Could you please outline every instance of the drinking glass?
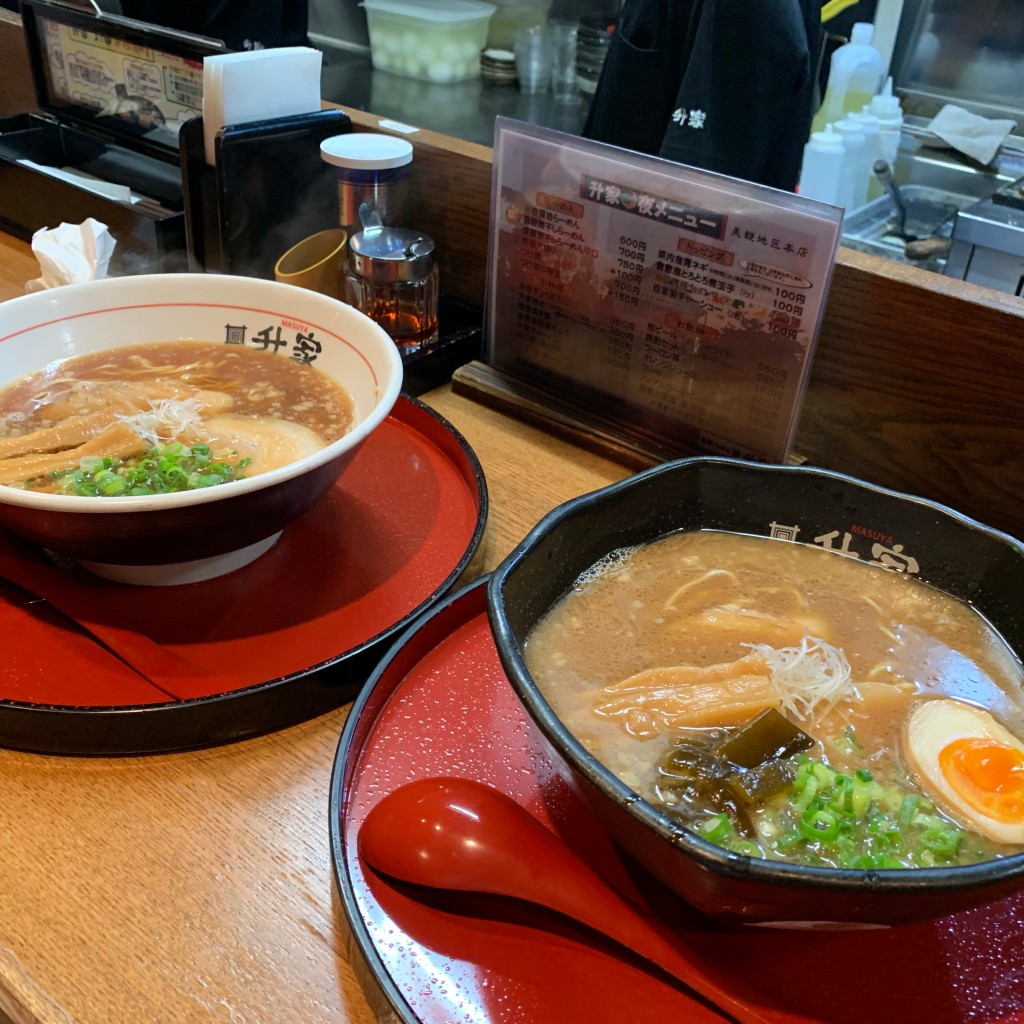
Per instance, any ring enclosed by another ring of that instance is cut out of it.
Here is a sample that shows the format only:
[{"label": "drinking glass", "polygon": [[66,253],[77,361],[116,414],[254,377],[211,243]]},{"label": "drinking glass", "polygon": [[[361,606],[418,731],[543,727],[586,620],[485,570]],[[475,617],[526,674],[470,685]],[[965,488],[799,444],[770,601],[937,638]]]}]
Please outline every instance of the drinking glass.
[{"label": "drinking glass", "polygon": [[564,22],[554,22],[549,25],[549,32],[552,38],[552,89],[555,101],[569,103],[577,101],[578,95],[576,69],[577,25]]},{"label": "drinking glass", "polygon": [[520,90],[525,93],[544,92],[549,88],[552,76],[553,38],[546,27],[529,27],[518,30],[515,37],[515,64]]}]

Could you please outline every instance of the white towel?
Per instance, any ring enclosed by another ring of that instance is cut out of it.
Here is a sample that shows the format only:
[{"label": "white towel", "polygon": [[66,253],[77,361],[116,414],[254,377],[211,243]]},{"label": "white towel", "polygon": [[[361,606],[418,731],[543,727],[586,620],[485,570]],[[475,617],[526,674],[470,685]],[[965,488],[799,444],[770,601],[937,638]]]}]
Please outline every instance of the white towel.
[{"label": "white towel", "polygon": [[983,165],[990,163],[1009,134],[1016,126],[1015,120],[987,119],[954,105],[946,104],[928,125],[928,129],[953,148],[971,157]]}]

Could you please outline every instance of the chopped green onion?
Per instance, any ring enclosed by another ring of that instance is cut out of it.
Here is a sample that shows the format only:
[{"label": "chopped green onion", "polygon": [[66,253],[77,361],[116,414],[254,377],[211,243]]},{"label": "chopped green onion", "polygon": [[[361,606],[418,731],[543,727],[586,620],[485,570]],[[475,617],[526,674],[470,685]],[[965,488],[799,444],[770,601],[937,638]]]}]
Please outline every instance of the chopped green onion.
[{"label": "chopped green onion", "polygon": [[722,812],[709,818],[701,824],[700,830],[704,837],[713,843],[721,844],[731,835],[733,830],[732,825],[727,815]]},{"label": "chopped green onion", "polygon": [[932,852],[937,856],[950,857],[956,854],[958,848],[962,838],[962,833],[948,828],[931,828],[924,831],[920,838],[921,845]]},{"label": "chopped green onion", "polygon": [[840,819],[833,813],[824,809],[810,809],[800,816],[799,828],[803,835],[812,841],[829,842],[837,838],[840,830]]},{"label": "chopped green onion", "polygon": [[180,442],[173,441],[155,446],[142,455],[121,459],[91,456],[82,458],[77,468],[51,475],[59,483],[62,493],[83,496],[144,496],[207,487],[245,478],[244,469],[251,465],[251,458],[237,459],[237,452],[226,453],[215,462],[208,444],[197,444],[191,447]]}]

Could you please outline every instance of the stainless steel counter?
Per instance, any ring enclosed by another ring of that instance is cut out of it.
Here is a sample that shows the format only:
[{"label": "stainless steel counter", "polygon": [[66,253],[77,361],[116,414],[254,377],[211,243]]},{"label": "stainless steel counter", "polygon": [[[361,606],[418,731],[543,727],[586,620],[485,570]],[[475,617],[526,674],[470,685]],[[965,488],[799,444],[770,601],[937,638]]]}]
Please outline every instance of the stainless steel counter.
[{"label": "stainless steel counter", "polygon": [[558,103],[550,92],[539,94],[522,94],[516,85],[495,85],[481,78],[459,83],[435,84],[373,70],[369,55],[323,47],[322,95],[325,100],[449,135],[462,140],[492,146],[495,117],[501,115],[575,134],[582,129],[590,98],[582,92],[575,103]]}]

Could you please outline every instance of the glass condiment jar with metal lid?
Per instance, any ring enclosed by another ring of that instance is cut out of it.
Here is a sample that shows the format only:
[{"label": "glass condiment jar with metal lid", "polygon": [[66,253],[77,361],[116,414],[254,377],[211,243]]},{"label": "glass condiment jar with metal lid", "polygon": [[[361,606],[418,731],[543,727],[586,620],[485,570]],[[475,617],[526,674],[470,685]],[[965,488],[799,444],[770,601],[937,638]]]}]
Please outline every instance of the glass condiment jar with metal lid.
[{"label": "glass condiment jar with metal lid", "polygon": [[346,279],[349,299],[353,305],[383,327],[405,355],[433,345],[438,335],[438,309],[439,277],[434,258],[434,243],[429,237],[416,230],[380,226],[366,228],[350,238],[346,269]]}]

